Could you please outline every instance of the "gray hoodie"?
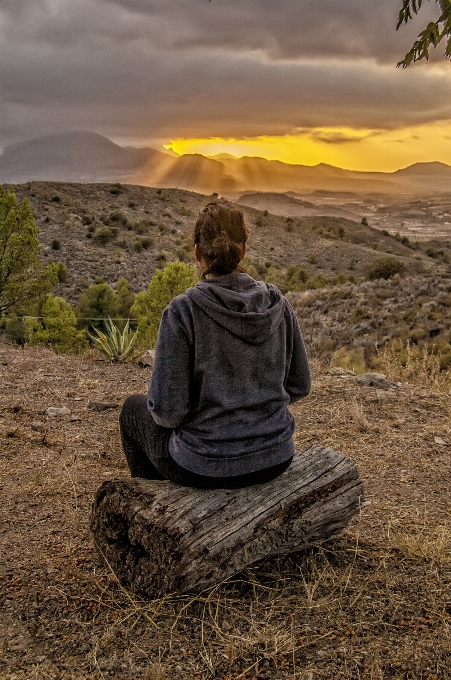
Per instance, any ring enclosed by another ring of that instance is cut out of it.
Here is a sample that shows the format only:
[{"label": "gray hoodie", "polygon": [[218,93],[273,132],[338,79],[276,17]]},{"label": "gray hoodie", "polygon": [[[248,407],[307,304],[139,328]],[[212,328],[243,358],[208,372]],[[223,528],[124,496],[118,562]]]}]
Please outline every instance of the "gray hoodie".
[{"label": "gray hoodie", "polygon": [[310,376],[303,340],[293,309],[275,286],[254,280],[246,274],[230,274],[201,282],[173,300],[164,311],[159,330],[154,368],[150,385],[148,407],[156,423],[173,430],[169,442],[169,454],[182,467],[198,474],[217,477],[235,476],[266,468],[288,460],[294,453],[293,438],[294,422],[287,405],[306,396],[310,389]]}]

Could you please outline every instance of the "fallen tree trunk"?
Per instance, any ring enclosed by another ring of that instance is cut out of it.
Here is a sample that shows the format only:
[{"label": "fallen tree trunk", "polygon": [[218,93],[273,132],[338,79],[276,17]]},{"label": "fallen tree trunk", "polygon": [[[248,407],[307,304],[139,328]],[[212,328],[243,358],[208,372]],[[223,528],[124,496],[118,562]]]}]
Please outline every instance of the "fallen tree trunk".
[{"label": "fallen tree trunk", "polygon": [[355,466],[349,458],[334,450],[313,445],[306,451],[296,453],[292,464],[281,476],[271,482],[236,490],[202,490],[178,486],[166,481],[154,481],[135,478],[104,482],[96,494],[90,524],[96,544],[119,578],[127,587],[155,598],[174,592],[180,593],[201,589],[219,582],[263,558],[290,553],[331,539],[339,535],[361,506],[363,495],[363,486]]}]

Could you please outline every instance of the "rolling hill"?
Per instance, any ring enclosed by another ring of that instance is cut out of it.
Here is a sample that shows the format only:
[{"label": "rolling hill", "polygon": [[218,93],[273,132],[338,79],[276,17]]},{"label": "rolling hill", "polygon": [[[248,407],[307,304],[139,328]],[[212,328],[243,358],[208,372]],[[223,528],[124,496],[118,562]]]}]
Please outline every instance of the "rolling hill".
[{"label": "rolling hill", "polygon": [[205,193],[217,192],[231,196],[247,191],[260,192],[312,192],[317,190],[343,192],[395,194],[404,193],[422,194],[432,190],[437,193],[451,191],[451,167],[442,163],[419,163],[392,173],[359,172],[346,170],[322,163],[314,166],[288,164],[278,161],[255,157],[236,158],[227,153],[208,158],[200,154],[177,156],[150,148],[122,147],[97,134],[83,131],[46,136],[7,146],[0,157],[0,182],[9,184],[41,180],[84,182],[122,182],[149,186],[172,187]]}]

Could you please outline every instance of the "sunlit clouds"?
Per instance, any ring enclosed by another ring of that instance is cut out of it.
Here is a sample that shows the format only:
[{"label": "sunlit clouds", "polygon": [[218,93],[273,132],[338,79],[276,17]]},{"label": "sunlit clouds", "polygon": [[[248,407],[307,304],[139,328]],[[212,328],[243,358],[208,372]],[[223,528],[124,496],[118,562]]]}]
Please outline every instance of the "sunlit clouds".
[{"label": "sunlit clouds", "polygon": [[395,68],[436,3],[425,4],[420,19],[396,32],[396,16],[401,0],[279,0],[210,0],[2,0],[0,12],[1,69],[0,146],[51,133],[85,129],[102,134],[123,145],[149,146],[163,150],[163,144],[170,145],[178,153],[257,155],[290,163],[316,164],[322,162],[353,169],[392,170],[420,160],[439,160],[450,163],[451,65],[435,56],[429,64],[418,64],[404,71]]},{"label": "sunlit clouds", "polygon": [[271,160],[278,160],[292,164],[315,165],[319,163],[325,163],[352,170],[390,172],[417,162],[439,161],[451,164],[451,120],[427,125],[389,130],[364,130],[349,128],[320,128],[304,129],[293,135],[273,136],[263,136],[244,139],[222,138],[173,140],[166,146],[178,154],[197,153],[210,156],[226,153],[237,157],[248,156],[258,156]]}]

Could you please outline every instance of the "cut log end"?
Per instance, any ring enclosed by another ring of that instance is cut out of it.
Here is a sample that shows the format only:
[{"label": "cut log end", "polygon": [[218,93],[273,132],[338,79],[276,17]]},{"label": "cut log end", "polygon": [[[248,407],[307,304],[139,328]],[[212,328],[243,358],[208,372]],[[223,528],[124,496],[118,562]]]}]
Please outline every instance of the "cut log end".
[{"label": "cut log end", "polygon": [[235,490],[203,490],[177,486],[170,482],[136,479],[113,480],[103,483],[96,494],[91,517],[91,530],[99,551],[125,586],[154,598],[169,594],[200,590],[219,582],[261,559],[272,556],[286,554],[320,544],[338,536],[361,507],[363,499],[363,485],[353,462],[341,453],[319,446],[315,446],[296,454],[290,467],[278,478],[268,483]]}]

